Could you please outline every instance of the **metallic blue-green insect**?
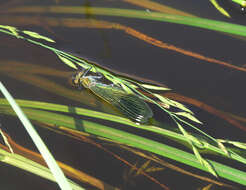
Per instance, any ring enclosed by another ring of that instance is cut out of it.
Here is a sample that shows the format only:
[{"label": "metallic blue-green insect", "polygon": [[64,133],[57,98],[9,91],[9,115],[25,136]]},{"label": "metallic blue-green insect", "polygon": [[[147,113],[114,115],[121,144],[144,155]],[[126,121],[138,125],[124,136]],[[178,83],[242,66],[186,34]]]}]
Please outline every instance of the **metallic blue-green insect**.
[{"label": "metallic blue-green insect", "polygon": [[127,92],[120,84],[114,84],[110,81],[105,78],[100,72],[90,72],[91,68],[87,69],[80,69],[73,77],[72,81],[75,85],[79,86],[83,86],[89,89],[96,95],[105,101],[116,107],[123,114],[132,120],[137,123],[146,123],[153,115],[151,108],[138,96],[132,93]]}]

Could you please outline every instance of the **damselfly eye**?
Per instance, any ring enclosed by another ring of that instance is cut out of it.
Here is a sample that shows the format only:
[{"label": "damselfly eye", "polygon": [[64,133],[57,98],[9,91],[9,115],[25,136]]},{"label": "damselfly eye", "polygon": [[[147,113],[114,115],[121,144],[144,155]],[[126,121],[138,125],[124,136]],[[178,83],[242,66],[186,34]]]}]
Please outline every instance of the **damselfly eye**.
[{"label": "damselfly eye", "polygon": [[75,73],[73,73],[69,78],[69,82],[72,86],[77,87],[80,85],[80,79],[77,72]]}]

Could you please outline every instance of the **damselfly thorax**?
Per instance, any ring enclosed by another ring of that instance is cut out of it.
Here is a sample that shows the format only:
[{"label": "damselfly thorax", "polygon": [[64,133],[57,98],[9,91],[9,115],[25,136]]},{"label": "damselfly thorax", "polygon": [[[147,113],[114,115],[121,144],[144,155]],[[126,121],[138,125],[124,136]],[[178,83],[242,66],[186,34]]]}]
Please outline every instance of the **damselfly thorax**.
[{"label": "damselfly thorax", "polygon": [[138,123],[145,123],[154,115],[148,104],[143,101],[139,96],[133,93],[126,92],[121,85],[117,85],[108,80],[99,72],[90,72],[91,67],[90,69],[78,71],[73,77],[72,82],[77,86],[82,86],[91,90],[94,94],[98,96],[105,101],[113,105],[126,116],[132,120]]}]

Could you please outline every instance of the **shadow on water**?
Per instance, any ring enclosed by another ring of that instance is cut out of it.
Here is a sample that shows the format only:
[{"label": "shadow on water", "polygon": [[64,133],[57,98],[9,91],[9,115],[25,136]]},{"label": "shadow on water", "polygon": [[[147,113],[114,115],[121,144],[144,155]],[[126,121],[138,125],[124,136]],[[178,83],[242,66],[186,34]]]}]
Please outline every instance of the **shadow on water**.
[{"label": "shadow on water", "polygon": [[[77,130],[80,131],[84,132],[85,131],[83,125],[83,120],[76,118],[74,118],[75,125]],[[75,115],[76,115],[76,111],[74,107],[69,107],[68,109],[70,114]]]}]

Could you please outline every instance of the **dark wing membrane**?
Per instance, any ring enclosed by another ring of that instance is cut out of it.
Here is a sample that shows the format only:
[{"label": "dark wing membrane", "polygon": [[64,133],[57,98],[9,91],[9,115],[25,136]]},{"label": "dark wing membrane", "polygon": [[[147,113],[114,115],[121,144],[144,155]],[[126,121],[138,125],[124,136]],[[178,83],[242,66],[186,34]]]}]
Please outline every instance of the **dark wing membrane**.
[{"label": "dark wing membrane", "polygon": [[121,89],[117,87],[113,87],[109,85],[97,84],[98,85],[91,86],[90,89],[97,95],[109,103],[113,105],[119,109],[123,114],[132,120],[139,123],[146,123],[153,115],[153,113],[150,107],[141,99],[136,95],[132,94],[128,94]]}]

